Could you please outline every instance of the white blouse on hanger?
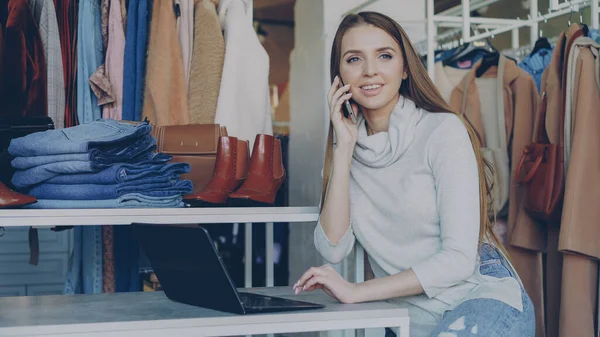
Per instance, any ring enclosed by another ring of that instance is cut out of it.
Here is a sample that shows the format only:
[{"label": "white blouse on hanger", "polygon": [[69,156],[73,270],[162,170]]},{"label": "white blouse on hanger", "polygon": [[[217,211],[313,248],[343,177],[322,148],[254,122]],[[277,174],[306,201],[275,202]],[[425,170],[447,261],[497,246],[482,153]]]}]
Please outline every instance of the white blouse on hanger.
[{"label": "white blouse on hanger", "polygon": [[225,57],[217,107],[215,122],[227,127],[229,135],[250,141],[251,150],[256,134],[272,134],[272,121],[269,91],[269,56],[260,42],[247,13],[252,10],[251,1],[245,0],[221,0],[219,4],[218,13],[224,33],[225,47]]}]

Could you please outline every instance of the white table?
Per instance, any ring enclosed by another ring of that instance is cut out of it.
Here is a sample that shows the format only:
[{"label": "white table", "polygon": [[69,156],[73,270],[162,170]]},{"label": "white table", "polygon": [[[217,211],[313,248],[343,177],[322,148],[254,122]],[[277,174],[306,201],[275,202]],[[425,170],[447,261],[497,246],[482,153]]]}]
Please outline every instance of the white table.
[{"label": "white table", "polygon": [[137,336],[152,337],[175,336],[180,337],[249,335],[366,328],[399,327],[400,337],[409,337],[409,319],[407,310],[386,302],[376,302],[347,305],[341,304],[333,300],[321,291],[293,295],[290,287],[242,289],[245,291],[310,301],[325,304],[324,309],[271,314],[237,315],[186,305],[169,300],[162,292],[148,292],[88,295],[67,295],[27,297],[12,297],[0,298],[0,336],[64,336],[93,337]]}]

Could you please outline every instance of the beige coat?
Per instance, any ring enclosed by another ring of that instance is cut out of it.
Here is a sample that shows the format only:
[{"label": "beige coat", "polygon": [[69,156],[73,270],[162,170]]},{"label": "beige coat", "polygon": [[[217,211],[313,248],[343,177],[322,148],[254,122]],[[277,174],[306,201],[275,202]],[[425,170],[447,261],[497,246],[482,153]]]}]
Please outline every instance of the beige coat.
[{"label": "beige coat", "polygon": [[[547,318],[547,323],[541,327],[548,337],[557,337],[559,326],[561,275],[563,261],[562,256],[558,251],[558,241],[559,229],[557,224],[539,224],[533,227],[519,228],[515,233],[513,243],[522,247],[546,252],[546,265],[544,277],[546,286],[545,291],[547,301],[541,310]],[[540,92],[547,95],[546,119],[543,124],[535,124],[535,133],[541,127],[545,127],[550,143],[560,143],[561,132],[558,120],[563,113],[564,104],[562,77],[563,60],[561,56],[567,44],[565,33],[561,33],[555,46],[551,62],[543,73]]]},{"label": "beige coat", "polygon": [[182,57],[184,68],[184,73],[186,81],[186,85],[188,86],[191,67],[194,33],[194,0],[175,0],[175,4],[180,6],[180,16],[176,18],[177,22],[178,35],[182,52]]},{"label": "beige coat", "polygon": [[572,131],[571,153],[567,175],[559,247],[561,251],[577,253],[600,259],[600,227],[598,223],[600,216],[600,179],[597,174],[600,170],[600,118],[599,110],[600,104],[600,90],[597,76],[598,66],[598,49],[594,46],[585,45],[585,40],[592,42],[589,38],[580,38],[575,43],[574,48],[581,48],[577,60],[575,79],[573,84],[572,113]]},{"label": "beige coat", "polygon": [[598,109],[600,105],[600,80],[598,72],[600,68],[600,45],[585,37],[574,39],[571,55],[577,55],[568,63],[574,65],[566,76],[575,79],[566,94],[571,96],[571,125],[565,134],[570,136],[570,158],[566,175],[565,192],[558,249],[564,254],[562,278],[559,337],[573,336],[594,337],[594,326],[598,286],[598,264],[596,259],[600,258],[600,227],[597,222],[600,217],[600,180],[597,175],[600,170],[600,116]]},{"label": "beige coat", "polygon": [[189,104],[191,119],[192,123],[208,124],[214,123],[217,104],[221,82],[225,52],[225,45],[220,23],[216,8],[218,1],[214,0],[198,0],[195,6],[195,18],[193,50],[189,86]]},{"label": "beige coat", "polygon": [[[531,228],[536,226],[535,222],[523,211],[523,188],[517,185],[514,179],[517,164],[520,160],[524,147],[531,143],[533,133],[534,113],[537,109],[538,101],[537,89],[533,78],[512,61],[506,60],[503,74],[498,74],[498,67],[490,67],[482,77],[493,77],[502,76],[503,80],[504,100],[504,129],[508,143],[508,153],[510,157],[510,184],[508,218],[508,238],[510,243],[513,239],[515,230],[522,227]],[[524,249],[507,244],[507,250],[514,265],[535,307],[537,337],[544,337],[544,304],[542,271],[542,257],[540,252]],[[473,125],[479,134],[481,139],[485,139],[479,96],[475,80],[475,73],[481,64],[479,60],[452,93],[450,101],[453,109],[462,113]],[[465,84],[469,84],[465,93]]]},{"label": "beige coat", "polygon": [[154,1],[151,22],[149,40],[144,103],[142,119],[147,118],[154,125],[183,125],[191,123],[188,109],[187,90],[182,53],[179,41],[176,18],[173,11],[173,2],[169,0]]},{"label": "beige coat", "polygon": [[[562,220],[560,224],[537,224],[533,226],[517,226],[512,234],[511,243],[524,248],[546,252],[545,285],[546,304],[536,313],[545,315],[547,323],[540,326],[538,321],[538,336],[544,333],[549,337],[593,336],[595,303],[597,298],[597,262],[578,254],[585,254],[596,258],[600,257],[599,239],[600,229],[597,225],[600,186],[593,185],[596,179],[590,179],[600,167],[600,153],[597,129],[600,125],[600,118],[596,112],[600,102],[599,89],[595,75],[598,71],[595,67],[591,49],[582,48],[574,61],[568,58],[573,44],[582,33],[579,27],[574,23],[567,33],[561,34],[555,47],[551,63],[543,74],[541,92],[547,94],[546,119],[542,125],[536,125],[534,129],[544,126],[551,143],[563,143],[564,128],[560,121],[565,113],[566,95],[572,95],[570,100],[573,123],[571,157],[566,179]],[[567,74],[567,65],[572,62],[577,62],[572,92],[566,92],[566,79],[572,74]]]}]

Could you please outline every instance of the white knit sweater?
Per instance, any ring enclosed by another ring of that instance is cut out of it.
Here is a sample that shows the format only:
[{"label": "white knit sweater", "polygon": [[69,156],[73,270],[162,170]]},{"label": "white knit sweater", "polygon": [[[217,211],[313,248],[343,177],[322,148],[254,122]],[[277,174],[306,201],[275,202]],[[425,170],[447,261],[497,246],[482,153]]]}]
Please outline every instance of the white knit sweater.
[{"label": "white knit sweater", "polygon": [[477,249],[480,223],[478,174],[475,156],[466,128],[456,116],[450,113],[432,113],[416,108],[412,100],[401,98],[390,116],[388,131],[367,136],[364,118],[359,121],[359,133],[350,172],[350,206],[351,226],[339,243],[333,245],[327,238],[319,221],[314,233],[315,247],[329,263],[338,263],[349,254],[356,239],[364,247],[376,277],[392,275],[412,267],[426,294],[403,299],[428,311],[440,314],[471,298],[490,298],[502,301],[522,311],[521,289],[518,281],[512,278],[499,278],[480,275]]}]

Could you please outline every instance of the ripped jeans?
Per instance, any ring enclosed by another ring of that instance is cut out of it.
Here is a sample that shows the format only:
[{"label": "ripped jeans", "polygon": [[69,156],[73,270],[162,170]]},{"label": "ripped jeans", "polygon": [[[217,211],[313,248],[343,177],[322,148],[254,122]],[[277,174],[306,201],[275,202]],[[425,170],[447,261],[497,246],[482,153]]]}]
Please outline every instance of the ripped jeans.
[{"label": "ripped jeans", "polygon": [[[535,337],[535,319],[534,308],[530,298],[521,286],[522,291],[523,311],[521,312],[505,303],[491,299],[473,299],[465,301],[452,310],[445,312],[441,320],[430,336],[435,337],[474,337],[478,336],[493,337]],[[516,278],[506,260],[496,248],[488,244],[483,244],[480,251],[481,261],[480,274],[499,278],[508,277]],[[395,333],[390,329],[386,329],[385,337],[395,337]]]}]

